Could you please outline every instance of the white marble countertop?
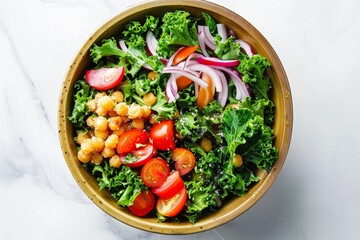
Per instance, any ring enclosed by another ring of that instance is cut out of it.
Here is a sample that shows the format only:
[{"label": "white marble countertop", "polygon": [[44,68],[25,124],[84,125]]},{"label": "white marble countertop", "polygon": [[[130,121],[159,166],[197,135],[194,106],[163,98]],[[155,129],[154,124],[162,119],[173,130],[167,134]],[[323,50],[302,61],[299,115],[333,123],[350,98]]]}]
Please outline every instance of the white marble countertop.
[{"label": "white marble countertop", "polygon": [[57,132],[57,107],[61,84],[66,71],[77,50],[92,32],[105,21],[123,9],[140,1],[79,0],[0,0],[0,108],[1,112],[0,129],[0,240],[35,239],[101,239],[105,240],[120,239],[234,239],[360,239],[360,173],[359,134],[360,98],[359,58],[360,54],[360,13],[358,0],[252,0],[211,0],[236,12],[252,23],[268,40],[276,50],[285,68],[291,85],[294,105],[294,124],[292,141],[288,156],[281,173],[273,186],[257,204],[240,217],[216,229],[195,235],[173,236],[154,234],[138,230],[116,221],[103,212],[86,197],[75,182],[67,168],[60,149]]}]

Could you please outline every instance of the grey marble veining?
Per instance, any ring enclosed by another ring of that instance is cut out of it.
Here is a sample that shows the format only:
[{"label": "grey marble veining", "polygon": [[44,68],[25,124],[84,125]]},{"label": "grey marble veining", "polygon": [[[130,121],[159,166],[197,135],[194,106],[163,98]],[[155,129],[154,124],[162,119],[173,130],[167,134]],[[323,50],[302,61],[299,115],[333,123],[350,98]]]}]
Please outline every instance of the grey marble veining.
[{"label": "grey marble veining", "polygon": [[303,1],[269,0],[240,1],[211,0],[240,14],[253,24],[267,38],[278,54],[288,75],[294,102],[294,129],[291,147],[281,174],[265,196],[253,207],[240,217],[216,229],[193,235],[173,236],[155,234],[135,229],[117,221],[106,214],[96,206],[83,194],[68,170],[60,149],[57,132],[57,105],[62,81],[75,53],[95,29],[121,10],[140,1],[82,0],[0,0],[0,7],[0,187],[0,240],[37,239],[102,239],[106,240],[121,239],[205,239],[209,240],[216,239],[294,239],[359,239],[360,209],[358,205],[360,198],[360,156],[357,150],[360,145],[358,126],[360,99],[359,63],[360,49],[360,3],[356,0]]}]

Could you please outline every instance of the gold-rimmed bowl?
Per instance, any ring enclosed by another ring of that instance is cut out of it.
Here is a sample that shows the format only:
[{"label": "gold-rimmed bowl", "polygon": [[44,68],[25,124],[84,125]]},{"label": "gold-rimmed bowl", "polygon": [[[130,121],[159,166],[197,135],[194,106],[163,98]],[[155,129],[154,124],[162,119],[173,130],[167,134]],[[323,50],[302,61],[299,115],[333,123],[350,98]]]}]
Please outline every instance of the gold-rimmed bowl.
[{"label": "gold-rimmed bowl", "polygon": [[[280,61],[275,51],[261,33],[242,17],[232,11],[214,3],[198,0],[189,1],[185,0],[151,0],[130,7],[113,17],[96,30],[80,49],[69,68],[63,83],[60,96],[58,112],[58,122],[59,138],[65,161],[72,175],[85,194],[99,207],[117,220],[136,228],[152,232],[170,234],[187,234],[199,232],[211,229],[221,225],[241,215],[258,201],[272,185],[279,173],[284,163],[289,148],[292,130],[293,117],[291,92],[286,74]],[[161,17],[164,13],[178,9],[185,10],[196,16],[201,16],[202,12],[207,12],[218,22],[224,23],[228,28],[233,30],[236,36],[247,42],[260,54],[267,58],[271,62],[271,67],[267,73],[272,83],[272,99],[275,104],[275,116],[274,125],[275,145],[279,150],[279,156],[273,168],[269,172],[260,171],[256,174],[261,178],[258,183],[254,184],[244,196],[231,199],[227,202],[216,212],[203,217],[194,224],[187,222],[159,222],[156,217],[147,217],[143,218],[137,217],[130,213],[128,209],[120,207],[106,190],[100,191],[97,180],[83,168],[77,157],[76,145],[73,139],[74,131],[72,124],[67,120],[73,105],[73,85],[75,81],[82,77],[84,73],[91,65],[89,50],[94,43],[98,43],[103,39],[118,35],[129,21],[136,20],[142,20],[147,14]]]}]

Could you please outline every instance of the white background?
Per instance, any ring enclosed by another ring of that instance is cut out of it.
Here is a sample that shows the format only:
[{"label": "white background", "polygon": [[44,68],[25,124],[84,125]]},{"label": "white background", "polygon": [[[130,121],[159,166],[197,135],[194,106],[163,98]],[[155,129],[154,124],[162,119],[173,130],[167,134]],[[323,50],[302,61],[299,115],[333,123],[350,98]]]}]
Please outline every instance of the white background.
[{"label": "white background", "polygon": [[292,91],[294,106],[294,124],[292,141],[288,156],[281,173],[273,186],[257,204],[244,214],[229,223],[214,230],[194,235],[180,236],[159,235],[141,231],[125,225],[109,217],[90,201],[81,191],[67,169],[59,146],[57,132],[57,106],[61,83],[68,67],[76,52],[91,33],[105,21],[123,9],[140,1],[132,0],[0,0],[0,144],[0,240],[23,239],[101,239],[105,240],[122,239],[314,239],[360,239],[359,227],[360,223],[360,152],[359,122],[360,92],[359,62],[360,50],[360,22],[359,1],[355,0],[231,0],[212,0],[236,12],[252,23],[268,40],[280,57],[288,76]]}]

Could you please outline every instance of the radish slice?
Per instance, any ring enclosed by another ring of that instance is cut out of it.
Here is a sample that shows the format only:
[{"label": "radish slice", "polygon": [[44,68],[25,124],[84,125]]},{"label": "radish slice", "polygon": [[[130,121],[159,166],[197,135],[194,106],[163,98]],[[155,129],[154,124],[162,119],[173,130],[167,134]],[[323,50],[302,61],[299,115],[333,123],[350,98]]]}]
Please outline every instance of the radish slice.
[{"label": "radish slice", "polygon": [[217,28],[218,34],[219,34],[221,38],[221,42],[225,42],[227,39],[228,38],[226,26],[223,24],[217,24]]},{"label": "radish slice", "polygon": [[[222,87],[221,81],[219,77],[215,71],[215,70],[208,66],[201,64],[196,64],[186,67],[189,68],[191,70],[199,71],[207,74],[208,75],[209,75],[213,82],[217,92],[221,92],[223,90]],[[204,87],[200,85],[201,84],[198,84],[202,87]]]},{"label": "radish slice", "polygon": [[148,49],[152,56],[153,55],[157,55],[156,51],[158,43],[158,42],[153,33],[149,30],[148,32],[147,30],[146,39],[147,47]]},{"label": "radish slice", "polygon": [[223,60],[213,57],[203,58],[205,57],[199,57],[197,60],[199,63],[207,65],[216,66],[231,67],[238,66],[240,62],[239,60]]},{"label": "radish slice", "polygon": [[238,39],[234,41],[240,44],[240,48],[242,48],[250,58],[252,56],[254,55],[254,52],[251,46],[247,43],[240,39]]},{"label": "radish slice", "polygon": [[103,68],[92,70],[87,70],[86,73],[86,77],[85,75],[86,80],[89,85],[97,90],[102,90],[100,91],[107,90],[113,88],[119,84],[122,80],[124,75],[124,67],[120,66],[122,67],[112,68]]}]

